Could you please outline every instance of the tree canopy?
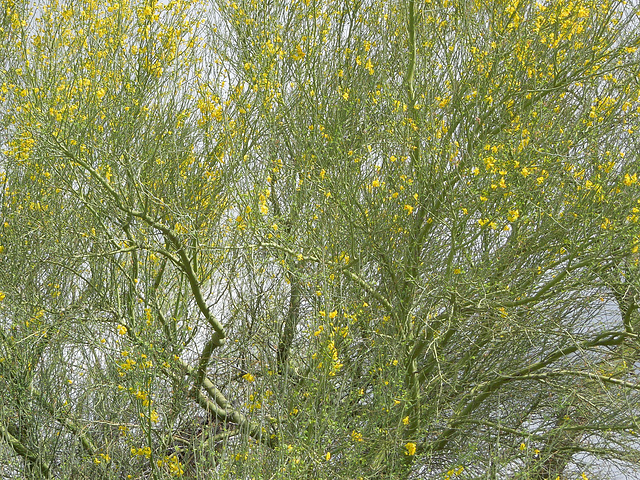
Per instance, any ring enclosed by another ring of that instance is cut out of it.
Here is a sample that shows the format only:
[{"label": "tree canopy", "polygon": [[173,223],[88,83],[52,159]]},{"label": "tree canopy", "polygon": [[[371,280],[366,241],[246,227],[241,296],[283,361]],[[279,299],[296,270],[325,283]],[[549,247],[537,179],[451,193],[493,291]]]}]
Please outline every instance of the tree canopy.
[{"label": "tree canopy", "polygon": [[1,0],[0,19],[0,471],[4,478],[276,478],[601,479],[638,472],[639,442],[640,292],[639,249],[640,8],[633,2],[610,0],[305,0],[283,1]]}]

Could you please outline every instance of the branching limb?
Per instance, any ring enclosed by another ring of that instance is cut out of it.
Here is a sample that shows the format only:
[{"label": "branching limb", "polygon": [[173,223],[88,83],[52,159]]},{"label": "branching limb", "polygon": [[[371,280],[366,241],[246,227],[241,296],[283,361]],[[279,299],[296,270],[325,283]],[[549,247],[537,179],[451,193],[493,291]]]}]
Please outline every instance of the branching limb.
[{"label": "branching limb", "polygon": [[50,468],[38,455],[30,451],[19,439],[12,435],[4,425],[0,423],[0,436],[12,449],[16,454],[22,457],[31,464],[39,469],[43,477],[50,478]]}]

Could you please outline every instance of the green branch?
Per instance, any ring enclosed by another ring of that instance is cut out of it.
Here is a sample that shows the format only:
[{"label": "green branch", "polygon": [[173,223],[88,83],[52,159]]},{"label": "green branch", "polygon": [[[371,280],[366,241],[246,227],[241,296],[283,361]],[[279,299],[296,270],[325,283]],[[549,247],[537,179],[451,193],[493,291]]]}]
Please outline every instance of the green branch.
[{"label": "green branch", "polygon": [[4,425],[0,423],[0,436],[12,449],[16,454],[22,457],[30,463],[38,468],[43,476],[46,478],[50,478],[50,470],[48,465],[37,455],[29,450],[19,439],[12,435]]}]

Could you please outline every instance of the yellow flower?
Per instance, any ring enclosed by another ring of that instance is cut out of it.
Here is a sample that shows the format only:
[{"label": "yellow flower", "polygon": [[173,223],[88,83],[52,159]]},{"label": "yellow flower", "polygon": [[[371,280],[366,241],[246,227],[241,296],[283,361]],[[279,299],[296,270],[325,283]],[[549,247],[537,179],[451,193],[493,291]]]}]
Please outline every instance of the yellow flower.
[{"label": "yellow flower", "polygon": [[380,183],[378,179],[376,179],[372,182],[372,186],[375,187],[379,187],[380,185]]},{"label": "yellow flower", "polygon": [[255,381],[255,377],[250,373],[248,373],[242,376],[242,378],[246,380],[246,381],[251,383],[251,382]]},{"label": "yellow flower", "polygon": [[525,443],[521,443],[519,448],[522,452],[523,451],[527,448],[526,447]]},{"label": "yellow flower", "polygon": [[415,455],[416,449],[416,444],[412,442],[408,442],[405,446],[406,449],[405,454],[410,456]]},{"label": "yellow flower", "polygon": [[404,425],[408,425],[409,421],[409,416],[405,416],[407,417],[404,417],[402,421]]},{"label": "yellow flower", "polygon": [[625,173],[624,179],[623,181],[626,186],[630,186],[635,183],[637,182],[637,174],[634,173],[631,177],[628,173],[626,175]]},{"label": "yellow flower", "polygon": [[0,291],[0,301],[4,300],[5,296],[6,296],[5,293]]},{"label": "yellow flower", "polygon": [[404,209],[407,210],[407,214],[410,215],[412,214],[413,210],[413,206],[406,204],[405,206],[404,204]]},{"label": "yellow flower", "polygon": [[326,460],[329,461],[331,457],[331,453],[329,452],[327,452],[325,456]]},{"label": "yellow flower", "polygon": [[121,335],[125,335],[127,332],[127,328],[123,325],[118,325],[117,330],[118,328],[118,333]]},{"label": "yellow flower", "polygon": [[370,75],[373,75],[374,71],[373,65],[370,59],[367,59],[365,66],[365,67]]},{"label": "yellow flower", "polygon": [[295,53],[292,54],[292,58],[297,61],[297,60],[301,60],[305,55],[305,53],[300,45],[297,45],[296,48]]}]

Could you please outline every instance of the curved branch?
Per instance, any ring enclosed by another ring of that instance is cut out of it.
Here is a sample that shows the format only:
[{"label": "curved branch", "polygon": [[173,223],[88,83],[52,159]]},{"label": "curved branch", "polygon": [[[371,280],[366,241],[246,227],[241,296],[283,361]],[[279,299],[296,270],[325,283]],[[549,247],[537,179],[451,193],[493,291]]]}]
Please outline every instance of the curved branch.
[{"label": "curved branch", "polygon": [[12,449],[16,454],[22,457],[30,463],[38,468],[43,476],[46,478],[50,478],[50,470],[48,465],[37,455],[29,450],[19,439],[12,435],[4,425],[0,423],[0,436]]}]

